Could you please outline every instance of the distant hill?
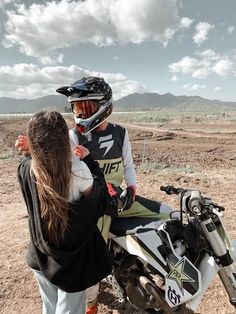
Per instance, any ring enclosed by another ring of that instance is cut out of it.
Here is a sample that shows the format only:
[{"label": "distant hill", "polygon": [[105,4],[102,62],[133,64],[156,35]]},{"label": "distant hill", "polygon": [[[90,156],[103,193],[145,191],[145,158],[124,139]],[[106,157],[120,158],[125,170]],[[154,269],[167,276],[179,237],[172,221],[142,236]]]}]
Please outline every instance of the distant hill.
[{"label": "distant hill", "polygon": [[176,96],[170,93],[165,94],[161,95],[156,93],[145,93],[141,94],[135,93],[122,98],[115,102],[115,111],[135,111],[158,110],[165,110],[188,111],[210,111],[212,110],[217,111],[221,111],[236,110],[236,102],[225,102],[217,100],[211,100],[207,99],[197,96]]},{"label": "distant hill", "polygon": [[[120,99],[114,102],[114,111],[140,111],[163,110],[190,111],[232,111],[236,110],[236,102],[225,102],[217,100],[211,100],[196,96],[176,96],[170,93],[161,95],[157,93],[142,93],[144,94],[134,93]],[[0,98],[0,114],[7,113],[33,113],[40,110],[52,108],[61,112],[66,112],[69,108],[66,97],[62,95],[51,95],[35,99],[22,99],[4,98]]]},{"label": "distant hill", "polygon": [[69,107],[67,101],[66,97],[62,95],[48,95],[50,96],[45,96],[40,98],[34,99],[22,99],[4,98],[0,98],[0,112],[1,114],[6,113],[32,113],[45,109],[54,109],[61,112],[66,112],[65,107]]}]

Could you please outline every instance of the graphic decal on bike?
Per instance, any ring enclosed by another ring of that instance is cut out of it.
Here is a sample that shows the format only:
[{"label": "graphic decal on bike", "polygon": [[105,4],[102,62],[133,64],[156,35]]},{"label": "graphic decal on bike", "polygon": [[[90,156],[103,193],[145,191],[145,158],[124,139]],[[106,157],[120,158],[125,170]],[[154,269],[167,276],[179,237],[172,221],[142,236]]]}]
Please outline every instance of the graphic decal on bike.
[{"label": "graphic decal on bike", "polygon": [[168,262],[171,270],[170,272],[167,276],[167,278],[168,278],[175,281],[177,284],[181,292],[184,294],[183,289],[183,283],[186,282],[195,282],[195,280],[188,275],[184,270],[185,268],[185,264],[186,260],[185,258],[181,258],[176,264],[173,264],[169,259]]},{"label": "graphic decal on bike", "polygon": [[167,293],[168,297],[168,298],[170,301],[174,306],[180,303],[181,297],[178,293],[176,293],[175,289],[172,289],[169,285]]}]

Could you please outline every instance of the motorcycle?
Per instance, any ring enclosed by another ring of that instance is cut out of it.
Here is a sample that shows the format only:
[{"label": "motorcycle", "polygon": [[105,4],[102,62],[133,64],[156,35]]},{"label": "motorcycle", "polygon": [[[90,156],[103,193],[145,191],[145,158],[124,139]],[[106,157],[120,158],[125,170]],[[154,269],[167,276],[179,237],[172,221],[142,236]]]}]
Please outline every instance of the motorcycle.
[{"label": "motorcycle", "polygon": [[136,309],[143,312],[152,311],[152,313],[182,313],[194,313],[199,305],[208,287],[218,274],[228,295],[230,302],[236,309],[236,241],[231,241],[222,220],[222,213],[226,209],[205,196],[198,190],[193,190],[178,188],[171,186],[161,186],[161,190],[170,195],[175,194],[179,196],[180,202],[179,218],[173,218],[174,214],[170,214],[170,219],[164,220],[133,217],[129,218],[115,218],[111,226],[108,243],[113,259],[113,273],[107,278],[116,293],[119,301],[124,302],[128,301]]}]

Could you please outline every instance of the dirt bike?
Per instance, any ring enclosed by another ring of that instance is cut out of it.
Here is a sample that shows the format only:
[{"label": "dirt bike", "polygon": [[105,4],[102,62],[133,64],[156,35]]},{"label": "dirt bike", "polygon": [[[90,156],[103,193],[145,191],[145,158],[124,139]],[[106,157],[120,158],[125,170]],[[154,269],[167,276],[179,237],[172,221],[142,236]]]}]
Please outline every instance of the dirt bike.
[{"label": "dirt bike", "polygon": [[170,186],[162,186],[161,190],[169,194],[179,195],[180,203],[179,219],[174,219],[172,213],[169,220],[158,220],[143,218],[115,218],[112,224],[109,237],[109,245],[113,260],[114,269],[108,280],[112,285],[120,301],[128,300],[132,306],[142,312],[150,311],[157,313],[194,313],[199,305],[208,287],[218,274],[229,297],[230,302],[236,309],[236,242],[230,240],[222,219],[222,213],[225,209],[206,197],[199,190],[187,190]]}]

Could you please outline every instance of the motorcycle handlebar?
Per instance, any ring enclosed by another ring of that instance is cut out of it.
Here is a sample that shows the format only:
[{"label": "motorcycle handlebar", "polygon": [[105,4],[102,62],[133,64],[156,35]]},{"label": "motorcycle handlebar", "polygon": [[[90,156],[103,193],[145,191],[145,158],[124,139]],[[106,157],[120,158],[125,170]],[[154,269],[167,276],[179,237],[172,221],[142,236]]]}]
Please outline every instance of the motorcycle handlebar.
[{"label": "motorcycle handlebar", "polygon": [[184,191],[185,191],[184,189],[180,188],[176,188],[173,186],[167,185],[169,186],[162,186],[161,185],[160,190],[166,192],[166,194],[171,195],[171,194],[175,194],[177,195],[183,192]]},{"label": "motorcycle handlebar", "polygon": [[160,189],[161,191],[165,191],[168,195],[175,194],[180,196],[181,200],[181,209],[183,209],[188,212],[190,212],[193,214],[197,214],[197,215],[201,213],[204,203],[204,201],[202,197],[201,192],[196,190],[188,190],[180,188],[176,188],[173,186],[167,185],[169,186],[161,186]]},{"label": "motorcycle handlebar", "polygon": [[213,208],[217,210],[218,212],[226,210],[225,209],[225,208],[213,202],[212,201],[212,200],[202,196],[201,192],[197,190],[189,190],[181,188],[175,188],[175,187],[171,185],[166,185],[168,186],[162,186],[161,185],[160,190],[165,192],[169,195],[173,195],[174,194],[180,196],[182,206],[181,207],[188,211],[189,211],[193,214],[197,214],[198,215],[202,212],[203,208],[208,208],[211,212]]}]

